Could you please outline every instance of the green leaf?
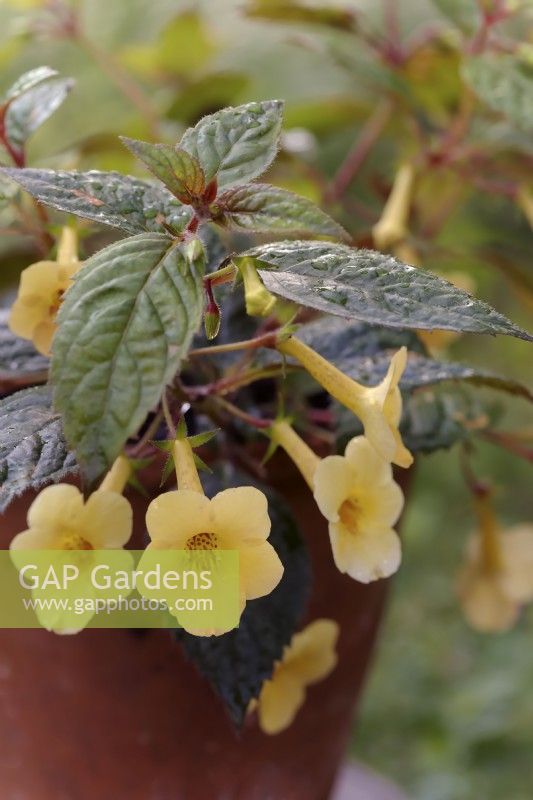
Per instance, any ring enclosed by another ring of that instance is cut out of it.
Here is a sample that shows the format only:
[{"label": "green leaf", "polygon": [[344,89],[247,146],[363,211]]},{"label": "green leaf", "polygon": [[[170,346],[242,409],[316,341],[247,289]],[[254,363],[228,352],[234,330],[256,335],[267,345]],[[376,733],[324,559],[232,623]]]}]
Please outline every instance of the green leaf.
[{"label": "green leaf", "polygon": [[227,108],[206,117],[199,121],[195,127],[185,132],[179,146],[187,151],[198,160],[204,171],[207,183],[216,176],[219,188],[225,188],[252,180],[264,172],[276,156],[282,121],[283,102],[277,100],[250,103],[232,108]]},{"label": "green leaf", "polygon": [[448,381],[460,381],[488,387],[533,400],[533,394],[520,383],[478,368],[458,363],[436,360],[426,356],[423,347],[416,336],[411,332],[372,327],[361,323],[347,323],[337,318],[325,318],[299,327],[296,336],[330,361],[343,372],[354,379],[368,385],[376,385],[385,375],[393,352],[403,345],[409,348],[408,362],[400,383],[401,389],[412,390]]},{"label": "green leaf", "polygon": [[[264,681],[271,677],[275,663],[282,657],[284,648],[288,645],[303,616],[310,587],[310,571],[309,556],[291,514],[280,498],[269,492],[269,512],[272,522],[272,530],[269,540],[276,550],[284,566],[284,574],[280,583],[270,595],[247,603],[238,629],[217,637],[196,637],[181,630],[176,631],[176,636],[200,672],[210,683],[223,702],[234,724],[239,726],[243,724],[250,701],[258,697]],[[206,482],[209,487],[209,477]]]},{"label": "green leaf", "polygon": [[293,0],[252,0],[244,9],[247,16],[279,22],[302,24],[314,24],[339,30],[350,31],[356,30],[356,17],[352,9],[322,5],[309,5]]},{"label": "green leaf", "polygon": [[11,102],[6,113],[5,122],[6,135],[10,143],[16,147],[21,148],[30,137],[61,105],[74,85],[74,80],[59,78],[33,87]]},{"label": "green leaf", "polygon": [[0,314],[0,391],[4,392],[46,379],[49,363],[48,359],[36,351],[32,343],[13,334],[7,324],[9,310],[1,309]]},{"label": "green leaf", "polygon": [[205,177],[202,169],[196,158],[190,155],[187,151],[164,144],[153,144],[120,136],[122,141],[134,155],[138,157],[157,178],[162,181],[172,194],[176,196],[182,203],[190,203],[193,199],[201,197],[205,189]]},{"label": "green leaf", "polygon": [[52,408],[51,389],[47,385],[24,390],[0,400],[0,511],[2,512],[13,499],[27,489],[37,489],[50,482],[56,482],[77,470],[75,458],[69,451],[63,435],[61,418]]},{"label": "green leaf", "polygon": [[184,206],[163,187],[132,177],[115,172],[69,172],[48,170],[3,168],[2,172],[10,177],[41,202],[54,208],[103,224],[119,228],[131,234],[149,231],[161,232],[165,230],[161,220],[177,231],[183,231],[191,217],[190,209]]},{"label": "green leaf", "polygon": [[238,230],[261,232],[268,232],[312,234],[348,239],[349,237],[345,230],[328,215],[309,200],[286,190],[265,184],[253,183],[232,188],[219,196],[216,205],[220,207],[220,218],[221,223]]},{"label": "green leaf", "polygon": [[59,72],[47,66],[41,66],[25,73],[17,79],[17,81],[9,88],[4,97],[4,103],[12,101],[39,84],[57,76]]},{"label": "green leaf", "polygon": [[63,415],[66,435],[90,481],[94,481],[111,465],[129,436],[136,432],[150,410],[159,400],[164,387],[174,376],[201,321],[203,293],[204,256],[198,240],[186,245],[177,245],[161,234],[143,234],[114,243],[87,260],[67,293],[58,318],[59,327],[53,341],[52,372],[55,406]]},{"label": "green leaf", "polygon": [[425,270],[406,265],[391,256],[374,251],[353,249],[343,245],[308,241],[288,241],[262,245],[241,255],[254,258],[265,286],[273,293],[302,305],[349,319],[356,319],[383,326],[428,330],[439,329],[492,334],[507,334],[533,342],[533,337],[483,302]]},{"label": "green leaf", "polygon": [[467,60],[463,66],[463,77],[475,94],[492,110],[497,113],[506,115],[510,121],[526,131],[533,131],[533,67],[523,62],[511,55],[502,55],[486,54]]}]

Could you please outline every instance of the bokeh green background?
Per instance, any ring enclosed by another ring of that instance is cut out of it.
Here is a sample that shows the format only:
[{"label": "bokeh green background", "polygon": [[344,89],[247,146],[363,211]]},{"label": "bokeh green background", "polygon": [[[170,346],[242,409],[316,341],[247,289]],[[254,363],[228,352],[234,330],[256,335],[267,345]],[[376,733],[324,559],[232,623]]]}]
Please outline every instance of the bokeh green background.
[{"label": "bokeh green background", "polygon": [[[43,2],[5,0],[0,3],[0,63],[4,88],[26,69],[45,63],[76,79],[76,88],[63,106],[32,139],[30,164],[60,168],[139,170],[115,137],[119,133],[146,138],[150,126],[117,84],[126,74],[156,115],[158,133],[163,140],[175,141],[187,125],[223,105],[279,96],[287,101],[286,130],[293,131],[270,180],[321,201],[323,184],[331,178],[381,97],[394,90],[396,76],[355,36],[302,24],[290,25],[245,18],[238,0],[87,0],[72,5],[80,12],[88,41],[100,48],[96,59],[91,47],[58,35],[61,16],[57,5],[43,17]],[[531,754],[533,747],[533,613],[525,611],[515,631],[494,636],[476,634],[464,624],[454,594],[454,579],[466,536],[474,522],[456,448],[420,458],[404,525],[405,561],[393,587],[389,614],[353,739],[352,754],[398,782],[410,796],[422,800],[529,800],[533,794]],[[403,40],[427,26],[441,26],[443,43],[413,67],[407,113],[392,122],[351,185],[344,202],[329,208],[363,244],[379,214],[398,161],[416,152],[417,142],[407,121],[410,112],[425,126],[445,125],[456,104],[460,83],[457,48],[478,13],[475,0],[440,0],[434,4],[415,1],[397,3]],[[474,277],[478,294],[525,328],[531,315],[526,295],[532,279],[526,262],[530,231],[520,209],[505,195],[465,186],[465,191],[436,238],[425,248],[424,266],[442,272],[461,270]],[[496,484],[495,504],[503,526],[531,518],[533,499],[530,464],[488,443],[477,440],[472,461],[477,474]],[[531,349],[520,340],[467,336],[451,345],[449,356],[531,382]],[[511,121],[489,113],[484,128],[482,114],[472,136],[500,168],[513,170],[514,148],[522,154],[526,137]],[[495,411],[500,429],[524,432],[533,425],[525,401],[483,391],[483,400]],[[1,236],[0,255],[4,287],[31,261],[31,241]],[[349,3],[343,5],[364,12],[370,28],[379,33],[385,27],[381,2]],[[524,31],[524,19],[504,27],[505,36],[516,40]],[[426,203],[438,203],[441,186],[428,179]],[[486,258],[489,252],[504,260]]]}]

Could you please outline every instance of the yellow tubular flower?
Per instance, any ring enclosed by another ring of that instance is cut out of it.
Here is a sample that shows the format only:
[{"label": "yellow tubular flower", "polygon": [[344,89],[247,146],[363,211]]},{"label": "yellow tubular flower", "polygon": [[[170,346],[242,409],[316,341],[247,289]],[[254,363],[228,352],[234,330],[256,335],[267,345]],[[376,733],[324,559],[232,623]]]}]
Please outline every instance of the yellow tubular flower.
[{"label": "yellow tubular flower", "polygon": [[186,438],[175,442],[174,451],[178,489],[160,495],[150,503],[146,516],[146,522],[151,541],[147,549],[210,550],[235,550],[239,551],[241,614],[247,601],[269,594],[278,585],[283,573],[283,567],[275,550],[267,540],[271,527],[266,496],[255,487],[240,487],[223,490],[210,500],[205,496],[199,479],[190,445]]},{"label": "yellow tubular flower", "polygon": [[329,456],[320,460],[286,422],[275,422],[271,432],[272,439],[285,449],[312,489],[319,509],[329,523],[329,532],[333,555],[337,568],[359,582],[366,583],[389,576],[398,570],[401,559],[401,547],[399,538],[392,526],[398,521],[403,505],[403,497],[400,487],[394,482],[390,463],[381,458],[365,436],[354,437],[348,444],[344,456]]},{"label": "yellow tubular flower", "polygon": [[332,364],[294,336],[277,344],[277,349],[281,352],[296,358],[327,392],[355,414],[362,422],[365,434],[374,448],[386,460],[403,467],[409,467],[413,461],[413,457],[403,444],[398,427],[400,422],[402,410],[402,398],[398,385],[407,362],[407,351],[405,347],[401,347],[392,358],[386,375],[377,386],[367,387],[348,377]]},{"label": "yellow tubular flower", "polygon": [[251,316],[259,316],[264,317],[268,316],[272,313],[277,302],[277,298],[269,292],[263,284],[257,272],[253,259],[247,258],[242,258],[239,262],[239,269],[243,280],[245,295],[246,311]]},{"label": "yellow tubular flower", "polygon": [[320,619],[313,622],[300,632],[294,635],[290,644],[285,650],[282,660],[276,664],[272,677],[264,683],[258,701],[251,707],[257,707],[259,724],[264,733],[272,735],[280,733],[291,725],[296,715],[304,703],[307,687],[324,679],[332,672],[337,663],[337,655],[335,649],[339,633],[339,626],[333,620]]},{"label": "yellow tubular flower", "polygon": [[380,219],[373,228],[372,232],[375,246],[381,250],[389,250],[404,239],[408,233],[408,223],[415,176],[413,164],[407,163],[400,167],[396,174],[391,192],[388,198]]},{"label": "yellow tubular flower", "polygon": [[65,292],[70,286],[74,275],[80,266],[77,254],[77,236],[72,228],[64,227],[61,234],[56,261],[44,261],[35,263],[23,270],[20,279],[18,297],[12,307],[9,320],[9,326],[12,332],[23,338],[32,340],[37,350],[44,355],[49,355],[52,339],[56,329],[55,319]]},{"label": "yellow tubular flower", "polygon": [[517,620],[521,605],[533,601],[533,524],[523,524],[515,526],[504,532],[500,531],[487,498],[476,501],[476,505],[480,528],[468,540],[465,563],[459,573],[458,590],[461,605],[467,621],[474,628],[482,632],[499,632],[511,629]]}]

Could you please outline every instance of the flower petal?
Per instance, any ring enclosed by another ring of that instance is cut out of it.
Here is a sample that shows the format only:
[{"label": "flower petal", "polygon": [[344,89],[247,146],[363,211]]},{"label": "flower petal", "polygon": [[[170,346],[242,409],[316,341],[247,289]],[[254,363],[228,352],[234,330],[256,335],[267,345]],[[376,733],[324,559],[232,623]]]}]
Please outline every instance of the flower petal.
[{"label": "flower petal", "polygon": [[459,575],[458,592],[462,608],[466,619],[471,627],[481,632],[502,632],[511,629],[516,622],[519,612],[519,605],[512,601],[502,589],[497,576],[485,574],[471,566],[466,566]]},{"label": "flower petal", "polygon": [[[47,528],[34,528],[23,531],[17,534],[10,543],[10,550],[45,550],[57,548],[57,538],[54,530]],[[26,563],[24,560],[22,563]]]},{"label": "flower petal", "polygon": [[368,583],[378,579],[388,577],[398,570],[401,560],[401,546],[399,538],[395,531],[389,528],[364,530],[354,534],[346,529],[342,523],[330,523],[329,530],[335,564],[341,572],[346,573],[359,582]]},{"label": "flower petal", "polygon": [[280,733],[291,725],[298,711],[305,701],[305,692],[303,688],[283,666],[279,666],[274,673],[273,679],[266,681],[263,685],[258,703],[258,717],[260,726],[263,732],[271,735]]},{"label": "flower petal", "polygon": [[261,542],[255,546],[245,547],[239,551],[240,567],[240,582],[247,601],[270,594],[280,581],[285,570],[274,548],[267,542]]},{"label": "flower petal", "polygon": [[293,675],[297,675],[299,680],[305,685],[309,685],[323,679],[332,672],[337,663],[337,655],[335,651],[335,647],[339,634],[339,625],[331,619],[318,619],[309,624],[306,628],[294,635],[283,661],[284,669],[290,669]]},{"label": "flower petal", "polygon": [[351,495],[356,477],[355,471],[351,463],[345,458],[341,456],[328,456],[320,461],[315,471],[313,479],[314,487],[314,497],[321,512],[328,520],[335,522],[339,520],[339,509],[344,501]]},{"label": "flower petal", "polygon": [[210,507],[210,502],[208,498],[198,492],[187,490],[176,490],[159,495],[149,505],[146,516],[146,525],[153,544],[158,548],[183,549],[188,539],[198,533],[205,532],[211,532],[209,511]]},{"label": "flower petal", "polygon": [[396,453],[397,445],[393,431],[386,419],[383,411],[376,402],[366,404],[362,407],[360,417],[364,427],[365,435],[372,446],[385,461],[392,462]]},{"label": "flower petal", "polygon": [[356,471],[359,476],[364,476],[365,481],[372,484],[378,484],[387,483],[392,480],[392,468],[390,462],[382,457],[372,445],[367,437],[363,436],[356,436],[347,444],[345,452],[345,457]]},{"label": "flower petal", "polygon": [[268,513],[268,504],[267,499],[263,492],[249,485],[220,491],[211,501],[210,511],[212,530],[218,535],[223,542],[223,546],[232,549],[240,549],[248,542],[267,539],[271,528],[271,523]]},{"label": "flower petal", "polygon": [[44,319],[37,324],[33,330],[32,339],[36,349],[42,354],[46,356],[50,355],[52,341],[57,329],[56,323],[51,319]]},{"label": "flower petal", "polygon": [[67,484],[57,484],[43,489],[32,503],[29,509],[27,519],[30,528],[47,529],[58,533],[68,528],[76,528],[82,523],[84,506],[83,496],[77,487]]},{"label": "flower petal", "polygon": [[388,484],[361,485],[356,487],[355,496],[359,506],[359,523],[361,530],[378,528],[391,527],[397,522],[403,508],[404,498],[401,488],[391,479]]},{"label": "flower petal", "polygon": [[109,491],[96,491],[89,497],[84,510],[84,526],[86,533],[85,538],[92,544],[95,549],[104,549],[121,548],[127,543],[131,535],[133,519],[132,510],[128,501],[120,494]]}]

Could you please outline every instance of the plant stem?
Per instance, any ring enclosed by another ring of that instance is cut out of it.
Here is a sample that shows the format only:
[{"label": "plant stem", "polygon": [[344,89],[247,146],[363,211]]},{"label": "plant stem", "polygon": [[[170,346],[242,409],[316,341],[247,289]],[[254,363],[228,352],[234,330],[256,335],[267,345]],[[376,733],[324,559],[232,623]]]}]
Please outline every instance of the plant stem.
[{"label": "plant stem", "polygon": [[249,340],[245,340],[221,345],[214,345],[210,347],[205,347],[193,349],[189,352],[189,356],[197,356],[214,355],[222,353],[245,350],[252,350],[261,347],[274,347],[276,340],[276,332],[269,332],[261,336]]},{"label": "plant stem", "polygon": [[229,413],[233,416],[243,421],[254,428],[261,429],[266,429],[272,426],[273,420],[267,420],[256,417],[240,409],[232,403],[221,397],[217,397],[212,399],[214,399],[218,405],[225,409]]}]

